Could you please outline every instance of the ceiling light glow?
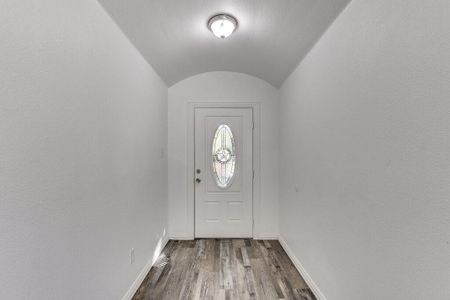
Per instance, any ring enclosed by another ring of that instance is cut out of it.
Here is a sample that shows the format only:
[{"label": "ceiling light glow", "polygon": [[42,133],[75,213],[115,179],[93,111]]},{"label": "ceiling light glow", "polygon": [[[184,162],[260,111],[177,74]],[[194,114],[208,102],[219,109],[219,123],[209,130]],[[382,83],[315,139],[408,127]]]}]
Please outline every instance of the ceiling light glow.
[{"label": "ceiling light glow", "polygon": [[216,37],[223,39],[226,38],[232,34],[236,29],[238,24],[236,19],[230,15],[226,14],[220,14],[212,17],[208,22],[208,27]]}]

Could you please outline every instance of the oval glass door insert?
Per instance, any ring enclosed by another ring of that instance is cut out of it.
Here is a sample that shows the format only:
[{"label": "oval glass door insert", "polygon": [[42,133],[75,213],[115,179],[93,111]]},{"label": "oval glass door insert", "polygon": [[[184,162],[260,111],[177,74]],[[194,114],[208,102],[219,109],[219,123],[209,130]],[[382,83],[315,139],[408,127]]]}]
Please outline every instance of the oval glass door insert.
[{"label": "oval glass door insert", "polygon": [[218,187],[224,189],[228,188],[232,183],[235,173],[236,158],[235,143],[233,134],[229,126],[221,123],[216,130],[213,138],[212,147],[212,164],[213,176]]}]

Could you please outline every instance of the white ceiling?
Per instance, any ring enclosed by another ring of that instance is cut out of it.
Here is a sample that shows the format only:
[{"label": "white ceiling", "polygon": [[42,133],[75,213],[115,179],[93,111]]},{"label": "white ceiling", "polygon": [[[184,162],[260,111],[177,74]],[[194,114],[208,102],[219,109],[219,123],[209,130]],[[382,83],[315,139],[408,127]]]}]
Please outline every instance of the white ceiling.
[{"label": "white ceiling", "polygon": [[[169,86],[185,78],[208,71],[230,71],[246,73],[263,79],[278,88],[329,25],[350,0],[158,0],[99,0],[129,38]],[[238,19],[239,27],[231,37],[221,40],[212,35],[206,26],[209,17],[221,12],[230,13]]]}]

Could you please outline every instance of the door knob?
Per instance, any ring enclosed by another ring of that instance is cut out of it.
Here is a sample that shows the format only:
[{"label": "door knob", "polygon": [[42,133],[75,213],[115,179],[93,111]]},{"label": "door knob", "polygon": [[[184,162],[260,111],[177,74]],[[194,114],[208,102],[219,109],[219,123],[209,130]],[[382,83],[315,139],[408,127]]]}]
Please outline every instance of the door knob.
[{"label": "door knob", "polygon": [[200,183],[201,181],[201,179],[200,178],[196,178],[195,181],[196,183]]}]

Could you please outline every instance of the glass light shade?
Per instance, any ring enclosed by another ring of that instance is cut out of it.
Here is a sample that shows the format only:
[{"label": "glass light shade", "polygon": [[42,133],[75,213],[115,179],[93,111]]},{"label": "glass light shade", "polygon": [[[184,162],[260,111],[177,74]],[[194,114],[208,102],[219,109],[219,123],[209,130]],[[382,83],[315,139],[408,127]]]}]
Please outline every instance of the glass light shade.
[{"label": "glass light shade", "polygon": [[209,20],[208,25],[209,28],[213,33],[216,37],[223,39],[231,35],[235,30],[237,26],[237,20],[233,17],[229,15],[224,14],[220,14],[213,17]]}]

